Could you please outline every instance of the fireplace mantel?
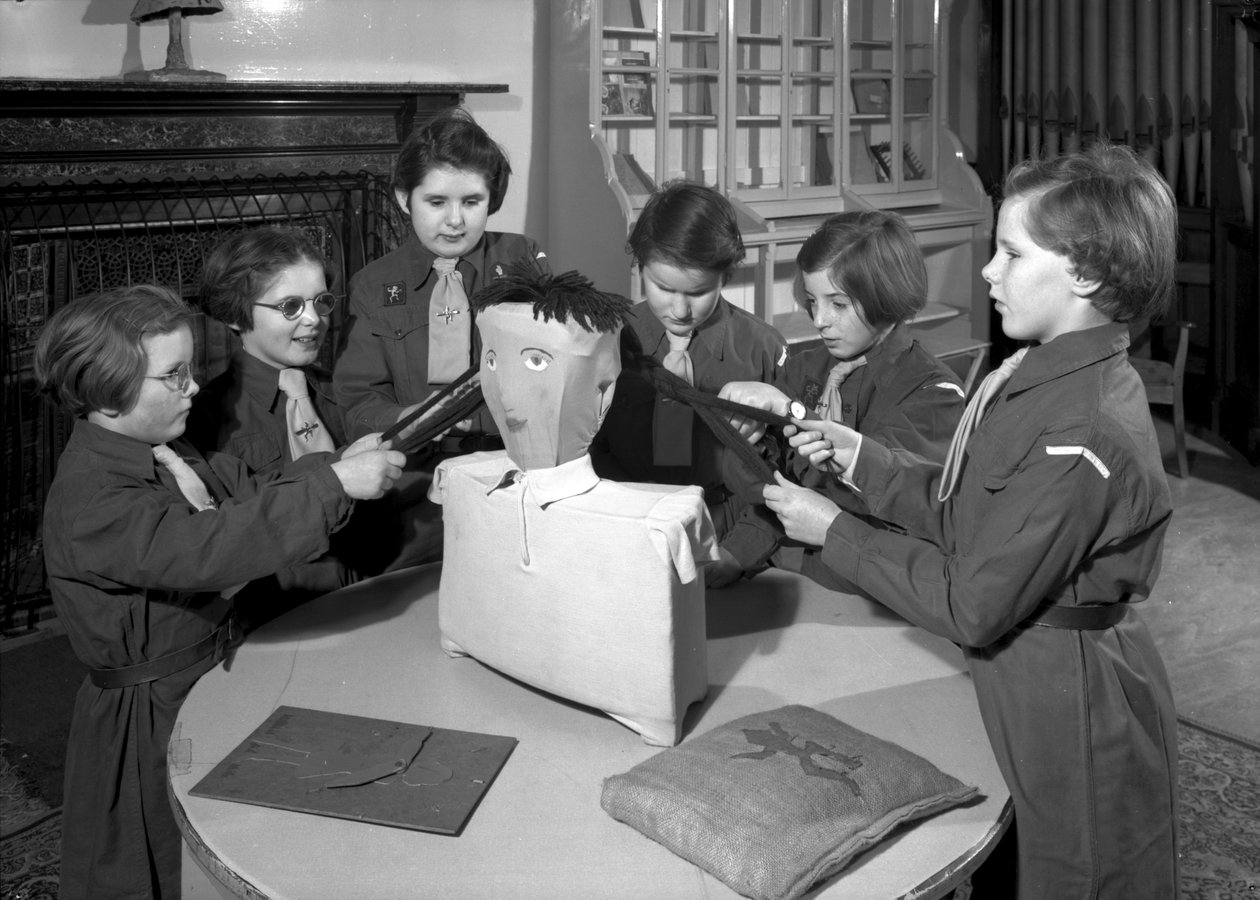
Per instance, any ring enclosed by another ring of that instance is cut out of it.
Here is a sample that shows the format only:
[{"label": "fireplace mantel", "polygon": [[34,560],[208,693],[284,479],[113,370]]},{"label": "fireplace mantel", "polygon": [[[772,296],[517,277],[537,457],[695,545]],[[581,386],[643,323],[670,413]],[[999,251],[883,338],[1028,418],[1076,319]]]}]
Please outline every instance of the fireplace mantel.
[{"label": "fireplace mantel", "polygon": [[365,168],[388,172],[390,158],[415,122],[461,102],[467,93],[506,93],[505,84],[443,83],[253,82],[130,82],[119,79],[93,80],[0,79],[0,182],[90,177],[222,175],[293,169],[338,171]]}]

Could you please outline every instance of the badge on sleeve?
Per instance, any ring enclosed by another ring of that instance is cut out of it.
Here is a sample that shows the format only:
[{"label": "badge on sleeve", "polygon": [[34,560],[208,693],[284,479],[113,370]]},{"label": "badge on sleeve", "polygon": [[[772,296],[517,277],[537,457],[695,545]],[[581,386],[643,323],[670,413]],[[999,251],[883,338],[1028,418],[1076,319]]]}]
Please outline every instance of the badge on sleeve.
[{"label": "badge on sleeve", "polygon": [[402,305],[406,302],[407,294],[405,282],[396,282],[383,285],[385,306]]}]

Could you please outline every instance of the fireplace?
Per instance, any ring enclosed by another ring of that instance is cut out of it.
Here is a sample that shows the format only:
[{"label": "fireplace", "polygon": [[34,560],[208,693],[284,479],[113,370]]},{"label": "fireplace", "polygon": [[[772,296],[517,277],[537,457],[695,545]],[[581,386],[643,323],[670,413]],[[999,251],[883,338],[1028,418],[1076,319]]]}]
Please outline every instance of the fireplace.
[{"label": "fireplace", "polygon": [[[357,268],[396,247],[409,227],[393,200],[388,180],[401,138],[437,111],[461,103],[466,93],[506,91],[506,84],[203,83],[12,80],[0,80],[0,369],[4,373],[0,409],[4,432],[4,476],[0,496],[0,625],[5,634],[29,630],[53,615],[45,585],[40,538],[43,499],[71,424],[35,390],[32,367],[33,345],[48,314],[73,299],[129,283],[153,282],[172,286],[195,305],[201,263],[209,249],[233,231],[261,224],[287,224],[304,229],[333,262],[337,294]],[[194,328],[199,381],[220,373],[230,352],[227,330],[199,316]],[[330,364],[342,334],[343,303],[334,315],[323,363]]]}]

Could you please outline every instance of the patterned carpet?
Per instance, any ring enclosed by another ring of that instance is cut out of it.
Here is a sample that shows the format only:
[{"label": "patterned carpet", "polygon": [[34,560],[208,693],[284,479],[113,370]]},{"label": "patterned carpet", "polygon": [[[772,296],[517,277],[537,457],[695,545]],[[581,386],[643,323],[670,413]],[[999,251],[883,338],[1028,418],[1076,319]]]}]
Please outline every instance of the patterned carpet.
[{"label": "patterned carpet", "polygon": [[[1182,721],[1179,733],[1182,837],[1182,900],[1230,900],[1260,896],[1260,749],[1240,739]],[[61,811],[49,808],[37,797],[31,797],[14,769],[3,757],[4,745],[0,744],[0,900],[55,900],[57,894]]]}]

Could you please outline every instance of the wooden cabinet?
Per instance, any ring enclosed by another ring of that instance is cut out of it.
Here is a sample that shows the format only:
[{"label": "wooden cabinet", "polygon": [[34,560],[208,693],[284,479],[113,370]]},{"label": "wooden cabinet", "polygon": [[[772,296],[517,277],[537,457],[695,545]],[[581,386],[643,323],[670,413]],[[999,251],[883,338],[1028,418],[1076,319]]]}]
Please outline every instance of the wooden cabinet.
[{"label": "wooden cabinet", "polygon": [[1253,463],[1260,462],[1260,231],[1256,219],[1260,198],[1260,184],[1256,164],[1256,123],[1260,118],[1260,97],[1256,87],[1260,77],[1260,6],[1254,3],[1213,0],[1212,149],[1209,190],[1212,215],[1213,253],[1211,335],[1210,339],[1214,401],[1213,428]]},{"label": "wooden cabinet", "polygon": [[624,250],[625,234],[655,185],[680,177],[716,186],[736,203],[749,252],[748,264],[727,290],[728,299],[778,325],[792,341],[815,337],[790,295],[796,250],[824,217],[839,211],[872,207],[896,209],[906,216],[927,256],[931,286],[928,334],[944,355],[953,350],[979,361],[988,339],[988,299],[978,272],[988,253],[993,207],[944,120],[945,26],[950,5],[942,0],[570,0],[553,7],[552,225],[548,248],[558,268],[578,268],[606,288],[638,296],[639,284]]}]

